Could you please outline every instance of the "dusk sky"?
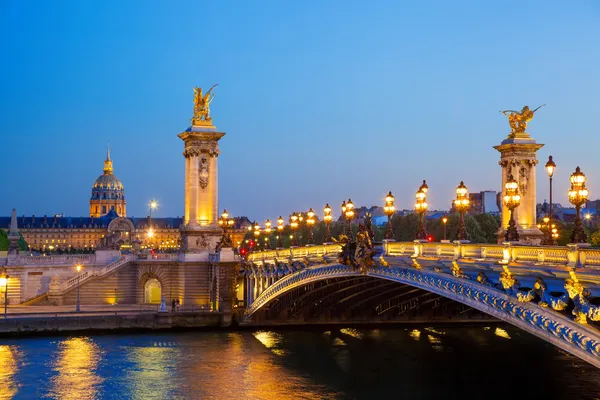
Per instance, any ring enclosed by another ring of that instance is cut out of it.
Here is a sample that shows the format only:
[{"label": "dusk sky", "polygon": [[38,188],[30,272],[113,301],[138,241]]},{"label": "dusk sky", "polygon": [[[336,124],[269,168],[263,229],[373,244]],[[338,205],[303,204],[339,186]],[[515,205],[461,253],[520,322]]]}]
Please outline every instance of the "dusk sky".
[{"label": "dusk sky", "polygon": [[19,214],[87,216],[92,183],[101,173],[109,141],[116,174],[124,182],[128,216],[147,216],[149,200],[155,198],[160,204],[155,216],[182,216],[184,171],[183,142],[176,136],[190,125],[194,85],[207,88],[218,82],[211,110],[215,126],[228,134],[220,141],[219,174],[219,208],[261,221],[312,207],[320,212],[327,201],[338,216],[341,201],[350,197],[357,206],[381,205],[389,189],[396,195],[398,209],[413,208],[414,194],[424,178],[428,181],[430,209],[448,209],[456,187],[462,179],[471,191],[500,190],[499,153],[491,147],[505,139],[511,129],[499,110],[548,105],[537,112],[527,131],[544,146],[538,153],[538,202],[548,197],[548,181],[543,166],[551,153],[558,166],[555,177],[556,201],[567,205],[568,178],[578,164],[587,175],[591,199],[600,196],[600,2],[596,1],[452,1],[403,2],[395,1],[264,1],[252,2],[230,1],[63,1],[55,2],[4,0],[0,3],[0,88],[0,122],[4,170],[0,201],[0,215],[8,215],[14,206]]}]

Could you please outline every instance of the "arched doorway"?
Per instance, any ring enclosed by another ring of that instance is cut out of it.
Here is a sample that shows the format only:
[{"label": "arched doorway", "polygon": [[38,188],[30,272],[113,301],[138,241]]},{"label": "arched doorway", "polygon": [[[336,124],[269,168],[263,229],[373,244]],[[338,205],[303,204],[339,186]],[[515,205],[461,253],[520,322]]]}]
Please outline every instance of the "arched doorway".
[{"label": "arched doorway", "polygon": [[148,304],[161,304],[161,285],[157,278],[152,278],[147,280],[144,286],[144,302]]}]

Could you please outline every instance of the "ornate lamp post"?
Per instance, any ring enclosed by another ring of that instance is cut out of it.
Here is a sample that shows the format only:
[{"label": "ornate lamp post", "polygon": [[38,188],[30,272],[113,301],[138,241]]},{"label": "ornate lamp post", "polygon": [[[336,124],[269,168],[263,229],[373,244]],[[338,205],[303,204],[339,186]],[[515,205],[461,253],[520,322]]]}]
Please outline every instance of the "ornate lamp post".
[{"label": "ornate lamp post", "polygon": [[298,217],[294,212],[290,217],[290,226],[292,230],[291,241],[291,247],[296,247],[298,246],[297,235],[296,231],[298,227]]},{"label": "ornate lamp post", "polygon": [[[343,201],[342,205],[341,206],[341,214],[342,218],[345,218],[346,210],[347,208],[346,201]],[[347,224],[344,229],[344,232],[345,230],[347,235]]]},{"label": "ornate lamp post", "polygon": [[326,228],[324,242],[325,244],[332,243],[331,233],[330,230],[330,224],[333,218],[331,214],[332,209],[331,208],[328,203],[327,203],[325,207],[324,208],[324,220]]},{"label": "ornate lamp post", "polygon": [[459,186],[457,187],[456,192],[457,197],[454,203],[456,209],[459,213],[460,217],[459,222],[457,237],[459,241],[464,241],[468,239],[467,231],[466,230],[464,220],[464,214],[469,208],[470,202],[468,198],[468,190],[463,181],[461,181]]},{"label": "ornate lamp post", "polygon": [[444,213],[441,219],[441,220],[443,224],[443,231],[444,241],[448,240],[447,239],[447,225],[448,219],[446,213]]},{"label": "ornate lamp post", "polygon": [[587,242],[587,236],[582,225],[580,213],[581,206],[586,203],[589,193],[589,191],[584,187],[587,180],[586,176],[581,171],[579,165],[570,177],[571,187],[568,193],[569,200],[576,208],[576,217],[575,224],[571,236],[571,243],[583,243]]},{"label": "ornate lamp post", "polygon": [[259,240],[261,232],[261,229],[259,224],[255,221],[253,228],[253,234],[255,239],[255,243],[256,247],[260,246]]},{"label": "ornate lamp post", "polygon": [[315,217],[314,219],[315,214],[311,207],[307,213],[307,217],[306,222],[309,229],[309,235],[307,244],[310,245],[314,245],[313,228],[313,227],[315,223]]},{"label": "ornate lamp post", "polygon": [[271,249],[270,237],[272,232],[272,224],[270,220],[271,219],[267,219],[265,223],[265,225],[264,232],[266,236],[265,239],[268,245],[268,248]]},{"label": "ornate lamp post", "polygon": [[355,216],[354,205],[351,200],[350,198],[346,203],[345,212],[345,217],[348,222],[348,237],[352,240],[353,240],[353,236],[351,224]]},{"label": "ornate lamp post", "polygon": [[547,222],[548,234],[544,236],[544,240],[542,244],[549,245],[557,245],[550,232],[552,224],[553,214],[553,175],[556,169],[556,165],[553,160],[553,157],[550,155],[548,160],[545,166],[549,179],[549,199],[550,203],[549,208],[549,216],[548,214],[549,221]]},{"label": "ornate lamp post", "polygon": [[505,240],[510,242],[519,240],[519,236],[513,214],[515,208],[519,206],[520,202],[520,196],[518,192],[518,183],[511,174],[505,185],[505,194],[503,198],[504,203],[510,212],[510,216],[508,228],[505,235]]},{"label": "ornate lamp post", "polygon": [[415,209],[419,217],[419,222],[418,229],[416,235],[416,240],[427,240],[427,234],[425,228],[424,218],[428,205],[426,201],[426,193],[428,188],[424,180],[423,184],[416,193],[416,200]]},{"label": "ornate lamp post", "polygon": [[75,312],[80,312],[80,274],[82,267],[79,263],[77,266],[76,264],[77,278],[77,289],[76,308]]},{"label": "ornate lamp post", "polygon": [[277,221],[278,225],[277,226],[277,248],[284,248],[283,241],[284,220],[281,215],[280,216]]},{"label": "ornate lamp post", "polygon": [[384,211],[387,217],[387,224],[385,236],[385,240],[393,240],[394,236],[391,223],[391,219],[395,212],[395,208],[394,201],[395,199],[390,190],[388,194],[385,198],[385,202]]},{"label": "ornate lamp post", "polygon": [[229,214],[225,208],[218,221],[218,224],[222,229],[221,247],[233,247],[232,239],[230,234],[229,229],[233,227],[234,219],[229,217]]},{"label": "ornate lamp post", "polygon": [[0,289],[4,294],[4,317],[6,320],[7,316],[7,314],[8,296],[7,298],[8,290],[8,282],[9,276],[8,276],[5,271],[0,278]]}]

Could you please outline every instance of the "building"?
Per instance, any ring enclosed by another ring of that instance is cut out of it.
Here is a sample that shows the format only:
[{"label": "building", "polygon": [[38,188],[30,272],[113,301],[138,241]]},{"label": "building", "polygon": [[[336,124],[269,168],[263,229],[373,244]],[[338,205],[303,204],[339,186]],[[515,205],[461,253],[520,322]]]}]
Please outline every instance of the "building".
[{"label": "building", "polygon": [[94,183],[90,200],[90,217],[94,218],[98,218],[109,213],[110,211],[114,211],[119,216],[126,217],[126,203],[123,184],[113,173],[113,164],[110,155],[110,147],[108,147],[106,160],[104,162],[103,174],[98,177]]}]

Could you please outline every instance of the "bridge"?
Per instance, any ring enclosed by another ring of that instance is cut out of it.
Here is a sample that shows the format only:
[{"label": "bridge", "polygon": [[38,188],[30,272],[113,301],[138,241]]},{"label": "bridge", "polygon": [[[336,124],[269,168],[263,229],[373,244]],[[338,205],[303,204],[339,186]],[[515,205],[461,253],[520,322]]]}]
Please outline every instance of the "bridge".
[{"label": "bridge", "polygon": [[435,297],[460,304],[465,309],[473,309],[511,324],[595,365],[600,368],[600,333],[595,321],[600,320],[600,307],[595,305],[600,297],[600,249],[591,249],[575,245],[563,246],[539,246],[517,245],[511,243],[495,244],[404,242],[387,241],[376,247],[368,265],[347,262],[340,257],[344,250],[339,244],[331,244],[254,252],[242,263],[241,270],[246,288],[245,299],[247,304],[243,319],[248,323],[261,318],[275,318],[285,309],[284,319],[297,318],[299,306],[319,309],[320,304],[339,300],[356,291],[363,293],[353,303],[368,301],[374,315],[383,315],[393,309],[399,313],[420,304],[435,304]]}]

